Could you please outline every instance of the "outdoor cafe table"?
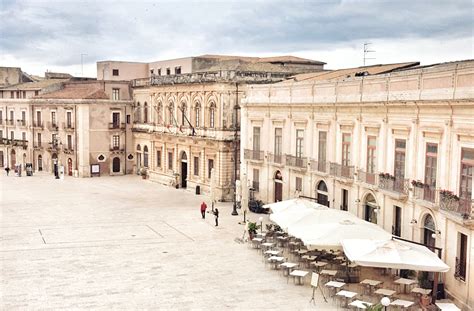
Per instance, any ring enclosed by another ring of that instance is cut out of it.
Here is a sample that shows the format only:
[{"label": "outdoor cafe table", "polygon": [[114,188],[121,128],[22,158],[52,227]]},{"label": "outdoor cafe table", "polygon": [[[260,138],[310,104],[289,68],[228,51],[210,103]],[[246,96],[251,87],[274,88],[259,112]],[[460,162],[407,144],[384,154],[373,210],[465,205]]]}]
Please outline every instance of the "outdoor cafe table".
[{"label": "outdoor cafe table", "polygon": [[304,259],[307,264],[308,262],[308,267],[310,263],[311,262],[317,258],[317,256],[305,255],[302,256],[303,261]]},{"label": "outdoor cafe table", "polygon": [[314,266],[319,273],[320,268],[325,266],[329,264],[326,262],[318,261],[320,262],[311,262],[310,265]]},{"label": "outdoor cafe table", "polygon": [[336,270],[322,270],[320,273],[321,275],[334,276],[336,275],[338,271]]},{"label": "outdoor cafe table", "polygon": [[279,265],[284,268],[285,271],[287,271],[286,275],[288,276],[290,272],[290,270],[298,266],[300,264],[296,263],[286,262]]},{"label": "outdoor cafe table", "polygon": [[274,256],[272,256],[268,258],[268,260],[273,267],[273,269],[277,269],[278,264],[284,261],[284,257]]},{"label": "outdoor cafe table", "polygon": [[358,295],[357,293],[349,291],[344,290],[340,290],[340,291],[336,293],[336,297],[337,296],[345,298],[345,302],[344,307],[346,308],[348,304],[348,300],[353,298]]},{"label": "outdoor cafe table", "polygon": [[383,282],[376,280],[366,279],[362,281],[361,280],[360,284],[367,285],[369,285],[369,289],[371,293],[372,292],[372,288],[382,283]]},{"label": "outdoor cafe table", "polygon": [[455,305],[456,304],[450,303],[444,303],[438,302],[434,304],[443,311],[460,311],[462,310]]},{"label": "outdoor cafe table", "polygon": [[286,236],[278,236],[277,238],[280,243],[281,246],[283,246],[283,245],[288,239],[288,237]]},{"label": "outdoor cafe table", "polygon": [[302,249],[304,250],[297,250],[294,252],[300,255],[302,255],[308,253],[308,250]]},{"label": "outdoor cafe table", "polygon": [[428,295],[433,291],[430,289],[425,289],[416,287],[411,290],[411,293],[423,295]]},{"label": "outdoor cafe table", "polygon": [[268,249],[274,246],[274,243],[266,242],[264,243],[262,243],[261,246],[266,249]]},{"label": "outdoor cafe table", "polygon": [[281,250],[268,250],[263,253],[266,255],[270,255],[275,256],[281,253]]},{"label": "outdoor cafe table", "polygon": [[399,299],[396,300],[390,303],[391,306],[399,306],[403,309],[411,307],[414,303],[415,302]]},{"label": "outdoor cafe table", "polygon": [[349,303],[349,306],[355,307],[359,309],[366,309],[368,305],[369,306],[372,306],[372,303],[367,302],[359,300],[352,301],[354,302]]},{"label": "outdoor cafe table", "polygon": [[295,278],[295,285],[296,283],[296,278],[300,279],[298,283],[301,285],[303,284],[303,279],[308,273],[307,271],[299,270],[293,270],[289,275]]},{"label": "outdoor cafe table", "polygon": [[412,285],[418,283],[416,280],[403,278],[400,278],[396,280],[395,279],[394,283],[402,285],[404,285],[404,288],[403,293],[406,293],[406,289],[407,285]]},{"label": "outdoor cafe table", "polygon": [[253,238],[252,241],[252,246],[255,246],[255,248],[259,248],[261,243],[262,243],[263,239],[261,238]]},{"label": "outdoor cafe table", "polygon": [[335,289],[343,287],[343,286],[347,284],[343,282],[331,281],[330,281],[326,283],[325,286],[330,288],[334,288]]},{"label": "outdoor cafe table", "polygon": [[374,293],[378,295],[380,295],[390,297],[396,293],[397,292],[393,290],[380,288],[381,289],[377,289]]}]

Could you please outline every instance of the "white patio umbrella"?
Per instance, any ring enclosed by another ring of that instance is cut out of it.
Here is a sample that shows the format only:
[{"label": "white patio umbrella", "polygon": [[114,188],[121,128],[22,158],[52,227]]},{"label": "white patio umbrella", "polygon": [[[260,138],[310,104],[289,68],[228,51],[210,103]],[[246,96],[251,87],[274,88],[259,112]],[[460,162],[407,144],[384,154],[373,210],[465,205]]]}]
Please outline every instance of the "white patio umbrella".
[{"label": "white patio umbrella", "polygon": [[289,234],[301,239],[308,249],[342,249],[342,240],[352,238],[376,239],[383,240],[387,240],[391,239],[391,234],[387,232],[380,227],[374,224],[361,219],[348,212],[334,209],[317,209],[297,221],[291,223],[288,228]]},{"label": "white patio umbrella", "polygon": [[[280,226],[283,230],[287,231],[289,226],[295,222],[299,221],[299,220],[309,216],[315,211],[320,210],[324,210],[329,209],[325,206],[302,199],[293,199],[295,200],[290,200],[279,202],[271,209],[275,211],[270,216],[270,220],[274,222]],[[284,202],[288,203],[285,205],[281,204]]]},{"label": "white patio umbrella", "polygon": [[436,254],[424,246],[395,239],[387,240],[345,239],[342,243],[344,251],[348,259],[362,266],[378,267],[383,268],[406,269],[421,271],[436,272],[447,272],[450,268]]}]

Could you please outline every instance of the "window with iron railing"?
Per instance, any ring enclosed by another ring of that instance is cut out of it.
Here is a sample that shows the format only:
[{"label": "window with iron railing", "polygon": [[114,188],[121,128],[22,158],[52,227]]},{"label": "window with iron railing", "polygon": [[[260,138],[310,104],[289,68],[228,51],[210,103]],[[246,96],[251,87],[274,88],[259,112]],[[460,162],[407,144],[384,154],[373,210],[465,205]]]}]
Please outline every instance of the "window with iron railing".
[{"label": "window with iron railing", "polygon": [[425,168],[425,185],[427,185],[424,190],[423,199],[430,202],[435,202],[436,189],[437,167],[437,160],[438,144],[428,143],[426,145]]},{"label": "window with iron railing", "polygon": [[253,177],[252,188],[254,188],[254,190],[258,192],[259,190],[259,170],[257,169],[253,169]]}]

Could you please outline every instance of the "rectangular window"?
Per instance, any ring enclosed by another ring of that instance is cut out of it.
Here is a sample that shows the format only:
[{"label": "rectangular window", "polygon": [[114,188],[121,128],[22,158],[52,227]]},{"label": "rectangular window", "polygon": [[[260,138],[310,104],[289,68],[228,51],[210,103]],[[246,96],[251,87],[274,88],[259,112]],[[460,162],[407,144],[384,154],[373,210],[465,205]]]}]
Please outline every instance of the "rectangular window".
[{"label": "rectangular window", "polygon": [[168,169],[171,170],[173,169],[173,152],[168,152]]},{"label": "rectangular window", "polygon": [[208,177],[210,180],[211,176],[212,170],[214,166],[214,161],[213,159],[209,159],[208,162]]},{"label": "rectangular window", "polygon": [[36,120],[37,124],[35,125],[40,126],[41,126],[42,122],[42,120],[41,111],[36,111]]},{"label": "rectangular window", "polygon": [[281,156],[282,152],[282,128],[275,128],[275,137],[274,148],[274,152],[275,156]]},{"label": "rectangular window", "polygon": [[350,159],[351,155],[350,151],[351,147],[351,134],[349,133],[343,133],[342,138],[342,163],[340,163],[344,166],[350,166],[351,163]]},{"label": "rectangular window", "polygon": [[23,91],[23,98],[26,98],[26,91]]},{"label": "rectangular window", "polygon": [[12,140],[16,139],[14,138],[15,136],[14,135],[14,131],[12,131],[10,132],[11,136],[10,134],[11,141]]},{"label": "rectangular window", "polygon": [[394,206],[394,218],[393,223],[392,234],[396,236],[401,237],[401,214],[402,212],[401,207],[397,206]]},{"label": "rectangular window", "polygon": [[199,176],[199,157],[194,157],[193,166],[193,172],[195,176]]},{"label": "rectangular window", "polygon": [[153,75],[154,73],[154,69],[150,69],[150,75]]},{"label": "rectangular window", "polygon": [[348,190],[346,189],[342,189],[341,196],[342,196],[341,205],[340,209],[346,211],[348,211]]},{"label": "rectangular window", "polygon": [[304,134],[304,130],[296,130],[296,157],[298,158],[302,158],[303,154],[303,150]]},{"label": "rectangular window", "polygon": [[327,139],[327,132],[325,131],[320,131],[318,135],[318,171],[322,172],[326,172],[326,159]]},{"label": "rectangular window", "polygon": [[52,126],[56,126],[56,113],[57,112],[53,111],[51,113],[51,122]]},{"label": "rectangular window", "polygon": [[374,136],[368,136],[367,143],[367,173],[371,174],[375,174],[376,170],[376,137]]},{"label": "rectangular window", "polygon": [[181,68],[182,67],[179,66],[175,67],[174,71],[175,69],[175,74],[178,75],[176,74],[181,74]]},{"label": "rectangular window", "polygon": [[35,90],[34,93],[35,96],[38,96],[39,95],[39,91],[37,90]]},{"label": "rectangular window", "polygon": [[113,69],[112,72],[113,76],[119,76],[119,69]]},{"label": "rectangular window", "polygon": [[166,68],[166,75],[170,75],[171,73],[171,72],[170,68]]},{"label": "rectangular window", "polygon": [[0,124],[4,123],[3,122],[3,111],[0,110]]},{"label": "rectangular window", "polygon": [[14,91],[11,91],[10,94],[10,98],[14,98]]},{"label": "rectangular window", "polygon": [[71,150],[73,149],[72,136],[73,135],[67,135],[67,149]]},{"label": "rectangular window", "polygon": [[405,167],[406,145],[406,140],[399,139],[395,139],[395,144],[394,175],[396,179],[397,180],[402,181],[405,177]]},{"label": "rectangular window", "polygon": [[260,127],[253,127],[253,151],[260,151]]},{"label": "rectangular window", "polygon": [[0,139],[3,139],[3,130],[0,130]]},{"label": "rectangular window", "polygon": [[112,91],[112,100],[120,100],[120,89],[118,88],[113,88]]},{"label": "rectangular window", "polygon": [[113,113],[112,114],[112,122],[113,128],[120,128],[120,113],[116,112],[115,112]]},{"label": "rectangular window", "polygon": [[120,135],[113,135],[113,149],[115,150],[119,149],[120,145]]},{"label": "rectangular window", "polygon": [[257,169],[253,169],[253,178],[252,187],[257,193],[259,190],[259,170]]},{"label": "rectangular window", "polygon": [[126,123],[129,124],[130,124],[130,115],[127,115],[126,118]]},{"label": "rectangular window", "polygon": [[426,147],[425,168],[425,183],[428,187],[424,187],[423,195],[423,199],[430,202],[435,202],[435,193],[437,173],[437,159],[438,145],[431,143],[427,143]]},{"label": "rectangular window", "polygon": [[67,111],[66,114],[66,122],[67,128],[72,128],[72,113],[71,111]]},{"label": "rectangular window", "polygon": [[37,133],[37,140],[38,146],[41,146],[42,142],[42,137],[41,133]]},{"label": "rectangular window", "polygon": [[156,157],[156,166],[159,168],[161,168],[161,150],[157,150]]},{"label": "rectangular window", "polygon": [[10,112],[10,120],[13,121],[14,119],[14,112],[12,109]]},{"label": "rectangular window", "polygon": [[459,203],[460,211],[464,214],[471,214],[471,203],[473,184],[474,153],[474,149],[462,148],[461,153],[460,179],[459,195],[460,199]]},{"label": "rectangular window", "polygon": [[160,67],[157,71],[157,75],[161,76],[161,69]]},{"label": "rectangular window", "polygon": [[25,141],[26,141],[26,132],[22,132],[22,140]]},{"label": "rectangular window", "polygon": [[58,145],[57,134],[52,134],[51,137],[51,142],[53,146],[57,147]]},{"label": "rectangular window", "polygon": [[466,234],[458,233],[458,248],[456,262],[455,277],[457,277],[463,280],[466,280],[466,276],[467,256],[467,238]]},{"label": "rectangular window", "polygon": [[21,119],[23,123],[23,126],[25,124],[26,120],[26,111],[22,111],[21,113],[22,117],[22,119]]},{"label": "rectangular window", "polygon": [[295,184],[295,190],[301,192],[302,192],[302,178],[300,177],[296,177]]}]

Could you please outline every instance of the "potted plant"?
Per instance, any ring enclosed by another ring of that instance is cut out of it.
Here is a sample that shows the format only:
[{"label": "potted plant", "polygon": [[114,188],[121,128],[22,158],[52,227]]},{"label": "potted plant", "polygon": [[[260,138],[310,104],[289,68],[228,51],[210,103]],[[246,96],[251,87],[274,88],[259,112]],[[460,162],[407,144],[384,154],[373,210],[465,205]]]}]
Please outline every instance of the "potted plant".
[{"label": "potted plant", "polygon": [[145,168],[141,168],[140,170],[140,174],[142,177],[142,179],[146,179],[147,177],[147,169]]},{"label": "potted plant", "polygon": [[248,222],[247,228],[248,230],[250,240],[252,240],[257,233],[257,231],[260,227],[261,226],[256,224],[258,223],[254,222]]}]

